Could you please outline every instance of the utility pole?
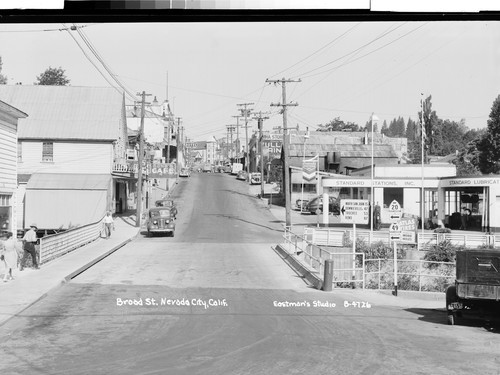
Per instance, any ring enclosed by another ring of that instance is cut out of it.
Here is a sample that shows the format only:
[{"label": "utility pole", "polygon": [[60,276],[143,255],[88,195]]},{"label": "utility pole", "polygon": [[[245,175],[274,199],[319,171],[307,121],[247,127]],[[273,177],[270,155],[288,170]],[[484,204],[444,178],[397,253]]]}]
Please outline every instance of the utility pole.
[{"label": "utility pole", "polygon": [[243,116],[240,115],[235,115],[237,116],[231,116],[237,119],[236,130],[237,135],[236,136],[236,144],[237,156],[240,152],[240,148],[239,131],[239,126],[240,128],[239,122],[239,118]]},{"label": "utility pole", "polygon": [[[168,116],[167,141],[167,156],[166,161],[167,165],[171,164],[170,163],[170,152],[171,138],[172,116],[172,112],[171,114],[170,109],[168,106],[169,110]],[[169,189],[169,176],[167,171],[166,182],[166,190],[168,193]],[[171,169],[168,165],[168,171]]]},{"label": "utility pole", "polygon": [[[230,144],[230,149],[230,153],[229,158],[232,159],[234,158],[233,145],[234,147],[233,140],[233,134],[235,127],[234,125],[226,125],[227,131],[229,135],[230,133],[230,143],[228,139],[228,144]],[[234,162],[234,160],[231,160],[231,162]],[[229,150],[228,153],[229,155]]]},{"label": "utility pole", "polygon": [[261,180],[261,197],[264,197],[264,157],[262,141],[263,141],[263,120],[270,118],[268,117],[264,117],[262,116],[262,112],[259,112],[259,116],[254,118],[258,120],[259,140],[260,158]]},{"label": "utility pole", "polygon": [[241,109],[243,115],[245,119],[245,138],[246,136],[245,143],[245,149],[246,151],[244,157],[245,155],[245,163],[247,175],[247,179],[248,181],[249,169],[249,162],[248,137],[248,116],[250,111],[247,107],[254,104],[255,103],[241,103],[243,104],[238,104],[238,106],[244,106],[244,109]]},{"label": "utility pole", "polygon": [[297,106],[297,103],[286,103],[286,83],[301,82],[301,80],[294,80],[282,78],[281,80],[272,80],[266,79],[266,83],[281,83],[282,87],[282,103],[275,104],[271,103],[271,106],[281,106],[283,115],[283,150],[284,160],[283,164],[284,174],[284,186],[285,202],[286,222],[286,226],[289,227],[291,226],[290,182],[289,163],[289,140],[287,132],[287,106]]},{"label": "utility pole", "polygon": [[142,194],[143,186],[142,166],[143,162],[144,150],[144,126],[145,106],[146,102],[145,101],[145,96],[151,96],[151,94],[146,94],[144,90],[142,93],[137,93],[142,97],[141,110],[141,118],[140,127],[138,135],[139,139],[138,171],[137,193],[136,216],[136,227],[140,227],[141,225]]},{"label": "utility pole", "polygon": [[229,130],[227,127],[226,136],[226,142],[225,146],[227,147],[225,147],[226,153],[226,158],[231,162],[229,155]]},{"label": "utility pole", "polygon": [[180,138],[179,140],[180,123],[181,117],[177,117],[177,122],[176,141],[176,174],[178,177],[179,171],[179,149],[181,145]]}]

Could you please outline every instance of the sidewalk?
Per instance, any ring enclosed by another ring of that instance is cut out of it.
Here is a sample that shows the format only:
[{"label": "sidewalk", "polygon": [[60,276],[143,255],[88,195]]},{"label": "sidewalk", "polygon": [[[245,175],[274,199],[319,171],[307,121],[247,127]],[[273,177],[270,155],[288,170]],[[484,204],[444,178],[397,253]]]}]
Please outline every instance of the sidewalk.
[{"label": "sidewalk", "polygon": [[22,271],[18,269],[13,271],[15,280],[4,282],[0,281],[0,326],[12,317],[21,312],[44,297],[53,290],[93,265],[131,241],[141,231],[136,226],[135,213],[116,215],[115,222],[115,228],[109,239],[100,238],[93,242],[55,260],[41,266],[39,270],[28,268]]}]

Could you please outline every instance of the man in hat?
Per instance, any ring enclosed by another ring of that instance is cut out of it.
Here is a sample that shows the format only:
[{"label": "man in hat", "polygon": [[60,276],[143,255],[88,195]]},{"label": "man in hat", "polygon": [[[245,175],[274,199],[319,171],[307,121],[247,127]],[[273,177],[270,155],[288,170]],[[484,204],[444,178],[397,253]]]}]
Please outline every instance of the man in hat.
[{"label": "man in hat", "polygon": [[24,264],[29,253],[32,258],[33,268],[38,269],[38,262],[37,264],[35,245],[37,241],[37,236],[35,230],[37,230],[36,224],[32,224],[29,229],[25,234],[23,238],[24,246],[24,255],[21,261],[20,271],[24,270]]}]

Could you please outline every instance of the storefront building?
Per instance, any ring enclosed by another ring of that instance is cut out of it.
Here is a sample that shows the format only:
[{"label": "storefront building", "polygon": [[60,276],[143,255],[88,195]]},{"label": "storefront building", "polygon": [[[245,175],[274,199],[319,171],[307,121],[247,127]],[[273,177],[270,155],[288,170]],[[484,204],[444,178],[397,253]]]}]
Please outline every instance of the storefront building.
[{"label": "storefront building", "polygon": [[27,114],[4,102],[0,101],[0,160],[2,160],[0,167],[0,232],[9,231],[15,233],[17,232],[16,212],[17,194],[16,196],[17,184],[17,138],[18,120],[21,118],[26,118]]},{"label": "storefront building", "polygon": [[[442,225],[453,230],[463,230],[485,232],[500,232],[500,175],[494,175],[471,177],[456,177],[455,166],[451,165],[426,165],[423,169],[420,165],[399,165],[374,167],[372,180],[370,167],[358,169],[351,176],[327,175],[320,176],[319,194],[325,193],[341,199],[365,199],[371,202],[373,193],[373,204],[381,206],[382,224],[390,224],[390,217],[389,205],[394,199],[399,203],[405,216],[422,218],[426,228],[431,228]],[[424,204],[421,203],[422,191],[422,185],[424,189]]]}]

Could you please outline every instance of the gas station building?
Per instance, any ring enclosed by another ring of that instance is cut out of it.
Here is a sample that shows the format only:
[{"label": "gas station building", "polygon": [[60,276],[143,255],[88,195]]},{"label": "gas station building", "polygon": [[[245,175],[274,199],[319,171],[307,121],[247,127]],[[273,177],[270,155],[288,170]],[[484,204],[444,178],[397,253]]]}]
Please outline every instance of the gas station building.
[{"label": "gas station building", "polygon": [[[453,230],[465,229],[470,231],[487,232],[500,232],[500,175],[490,175],[463,177],[456,177],[456,167],[451,164],[429,164],[424,166],[411,164],[393,164],[391,165],[374,165],[372,179],[372,167],[368,166],[353,170],[349,176],[319,172],[317,180],[301,181],[305,188],[299,189],[308,193],[305,199],[313,195],[326,194],[341,199],[364,199],[372,201],[372,183],[373,185],[373,203],[381,207],[381,216],[382,224],[390,224],[389,204],[395,199],[401,206],[404,217],[423,217],[424,226],[430,228],[442,225]],[[292,184],[298,185],[302,171],[292,168]],[[292,192],[292,203],[301,195],[296,187]],[[422,185],[424,189],[424,205],[421,204]],[[466,227],[461,216],[464,212],[466,216]]]}]

